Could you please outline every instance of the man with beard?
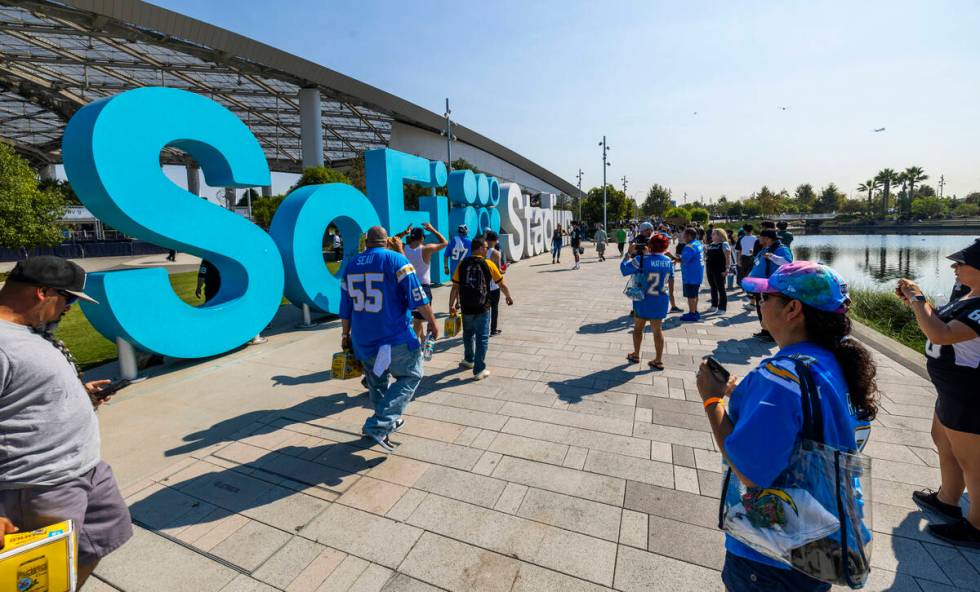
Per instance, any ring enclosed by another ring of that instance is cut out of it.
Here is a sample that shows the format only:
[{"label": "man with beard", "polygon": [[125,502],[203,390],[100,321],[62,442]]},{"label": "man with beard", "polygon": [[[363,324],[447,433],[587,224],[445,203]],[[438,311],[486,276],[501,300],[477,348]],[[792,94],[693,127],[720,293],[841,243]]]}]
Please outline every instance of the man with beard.
[{"label": "man with beard", "polygon": [[131,517],[109,466],[101,460],[99,426],[94,410],[107,399],[98,395],[109,380],[84,383],[69,351],[51,332],[77,299],[96,302],[84,293],[86,273],[79,265],[59,257],[37,256],[17,263],[0,291],[0,425],[4,426],[0,446],[0,535],[20,531],[32,531],[70,518],[78,530],[78,584],[80,588],[101,559],[132,537]]}]

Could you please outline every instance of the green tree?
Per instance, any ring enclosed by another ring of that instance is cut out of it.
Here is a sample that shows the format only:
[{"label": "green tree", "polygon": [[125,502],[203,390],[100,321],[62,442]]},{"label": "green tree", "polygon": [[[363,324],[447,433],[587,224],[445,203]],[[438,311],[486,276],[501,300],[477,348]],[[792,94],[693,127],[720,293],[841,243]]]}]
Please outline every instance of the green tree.
[{"label": "green tree", "polygon": [[980,206],[976,203],[962,203],[956,207],[954,212],[956,216],[963,217],[974,217],[980,214]]},{"label": "green tree", "polygon": [[53,190],[43,191],[39,189],[37,175],[27,162],[22,158],[7,144],[0,143],[0,246],[24,250],[37,246],[50,246],[58,244],[62,241],[61,230],[57,223],[64,214],[67,206],[65,196],[61,191]]},{"label": "green tree", "polygon": [[688,224],[691,220],[691,212],[685,208],[679,207],[672,207],[665,212],[664,218],[672,223]]},{"label": "green tree", "polygon": [[[624,193],[607,183],[607,207],[606,218],[611,225],[617,221],[628,219],[633,216],[633,201],[628,199]],[[602,187],[593,187],[588,192],[586,196],[582,201],[582,217],[584,221],[590,224],[603,222],[603,192]]]},{"label": "green tree", "polygon": [[872,178],[859,185],[857,190],[863,192],[867,192],[868,196],[867,201],[867,213],[870,217],[873,213],[873,194],[876,190],[880,189],[881,185],[877,178]]},{"label": "green tree", "polygon": [[670,190],[658,184],[654,184],[649,190],[643,203],[640,209],[644,216],[663,216],[669,207],[671,207],[671,194]]},{"label": "green tree", "polygon": [[263,197],[253,200],[252,207],[252,212],[253,222],[259,226],[267,230],[269,227],[277,209],[285,197],[283,194],[270,197]]},{"label": "green tree", "polygon": [[887,217],[892,186],[901,182],[899,174],[891,168],[881,169],[874,179],[882,185],[882,208],[881,215],[883,218]]},{"label": "green tree", "polygon": [[54,191],[60,193],[64,198],[67,205],[82,205],[80,200],[75,193],[68,181],[64,181],[53,179],[43,179],[37,184],[40,191]]},{"label": "green tree", "polygon": [[[915,186],[929,178],[920,166],[907,167],[901,175],[903,183],[907,185],[907,196],[915,196]],[[907,197],[903,202],[902,214],[908,214],[907,208],[911,206],[911,200]]]},{"label": "green tree", "polygon": [[863,199],[844,199],[838,212],[848,214],[855,214],[864,213],[866,205]]},{"label": "green tree", "polygon": [[980,204],[980,192],[972,192],[967,194],[963,202],[970,203]]},{"label": "green tree", "polygon": [[294,185],[290,188],[290,192],[296,189],[307,185],[337,183],[353,184],[351,179],[344,173],[335,169],[323,166],[305,168],[301,176]]},{"label": "green tree", "polygon": [[805,183],[798,186],[795,191],[795,198],[799,209],[801,213],[806,213],[811,211],[816,201],[816,194],[812,185],[808,183]]},{"label": "green tree", "polygon": [[708,210],[700,207],[696,207],[689,210],[690,216],[692,222],[706,223],[708,221],[710,214]]},{"label": "green tree", "polygon": [[758,218],[762,213],[762,209],[759,202],[756,198],[750,198],[742,201],[742,216],[745,218]]},{"label": "green tree", "polygon": [[821,192],[814,210],[823,213],[827,213],[834,212],[839,210],[845,197],[839,190],[834,183],[829,183]]},{"label": "green tree", "polygon": [[923,197],[912,200],[911,211],[913,216],[921,218],[933,218],[942,216],[946,214],[947,207],[945,201],[936,197]]},{"label": "green tree", "polygon": [[763,216],[770,216],[779,213],[779,199],[778,195],[773,193],[767,186],[763,186],[758,193],[755,198],[758,203],[761,212]]},{"label": "green tree", "polygon": [[256,200],[260,198],[261,194],[253,188],[249,188],[245,191],[244,191],[236,204],[236,207],[247,207],[249,203],[249,199],[250,197],[253,204],[254,204]]}]

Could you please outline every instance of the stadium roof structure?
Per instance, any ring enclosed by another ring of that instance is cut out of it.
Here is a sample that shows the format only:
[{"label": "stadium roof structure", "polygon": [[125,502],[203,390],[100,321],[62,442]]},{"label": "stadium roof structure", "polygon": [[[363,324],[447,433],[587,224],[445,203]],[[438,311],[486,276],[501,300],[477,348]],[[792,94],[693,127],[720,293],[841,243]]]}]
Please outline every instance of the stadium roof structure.
[{"label": "stadium roof structure", "polygon": [[[61,140],[65,124],[76,110],[94,100],[142,86],[162,86],[184,89],[213,98],[240,117],[260,141],[272,171],[299,173],[303,168],[299,90],[317,87],[321,97],[324,162],[341,167],[365,150],[390,146],[394,126],[403,124],[439,135],[446,125],[444,117],[398,97],[327,68],[249,38],[166,9],[136,0],[0,0],[0,137],[39,167],[61,162]],[[575,186],[517,153],[453,121],[454,141],[468,144],[571,196],[580,194]],[[175,150],[162,154],[163,163],[186,164],[186,155]]]}]

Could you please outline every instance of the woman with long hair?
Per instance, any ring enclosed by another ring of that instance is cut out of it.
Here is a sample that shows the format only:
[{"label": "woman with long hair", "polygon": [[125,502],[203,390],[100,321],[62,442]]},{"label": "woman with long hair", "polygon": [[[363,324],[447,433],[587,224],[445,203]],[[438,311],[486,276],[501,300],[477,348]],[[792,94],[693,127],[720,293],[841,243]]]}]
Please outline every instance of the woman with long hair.
[{"label": "woman with long hair", "polygon": [[556,224],[556,225],[551,238],[552,253],[553,259],[552,264],[560,263],[560,258],[563,242],[563,238],[566,233],[560,224]]},{"label": "woman with long hair", "polygon": [[633,301],[633,318],[634,322],[633,339],[634,351],[627,355],[627,360],[632,363],[639,363],[644,329],[649,323],[653,334],[656,353],[656,357],[647,363],[650,368],[661,370],[664,368],[663,357],[665,342],[662,326],[663,319],[667,316],[670,304],[667,287],[673,273],[673,262],[664,253],[669,248],[669,239],[661,234],[654,234],[644,243],[634,242],[627,257],[621,262],[621,272],[623,276],[634,276],[634,280],[643,290],[643,299]]},{"label": "woman with long hair", "polygon": [[705,250],[705,271],[711,293],[711,307],[707,312],[724,314],[727,310],[727,295],[725,283],[725,279],[733,260],[732,252],[726,231],[721,228],[714,228],[711,233],[711,242]]},{"label": "woman with long hair", "polygon": [[[787,468],[803,426],[801,379],[795,361],[804,361],[816,386],[822,410],[824,443],[834,449],[852,453],[862,449],[877,408],[876,367],[868,350],[850,337],[851,323],[846,311],[849,304],[843,279],[829,267],[806,261],[784,264],[768,278],[746,278],[742,283],[746,291],[760,294],[762,323],[771,333],[780,350],[773,357],[766,359],[737,383],[733,376],[725,385],[704,362],[697,373],[697,384],[715,440],[732,472],[747,487],[769,488]],[[721,578],[730,592],[754,590],[800,592],[829,590],[831,586],[765,556],[726,533],[726,559]],[[729,395],[728,411],[722,402]]]},{"label": "woman with long hair", "polygon": [[[928,525],[929,531],[935,536],[950,543],[980,549],[980,427],[980,348],[980,238],[970,246],[949,256],[957,281],[969,291],[937,310],[928,302],[919,287],[912,280],[900,279],[896,293],[913,310],[918,326],[928,339],[926,345],[927,369],[937,392],[932,429],[932,437],[939,454],[941,485],[939,491],[925,490],[913,492],[913,499],[919,507],[946,522]],[[970,493],[969,513],[965,518],[959,503],[965,488]]]}]

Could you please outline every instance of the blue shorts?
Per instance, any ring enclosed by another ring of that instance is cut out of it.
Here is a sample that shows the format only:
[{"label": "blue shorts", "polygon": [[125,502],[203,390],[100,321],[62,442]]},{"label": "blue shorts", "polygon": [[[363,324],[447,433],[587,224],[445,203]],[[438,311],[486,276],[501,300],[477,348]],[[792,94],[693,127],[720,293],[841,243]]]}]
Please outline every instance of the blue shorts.
[{"label": "blue shorts", "polygon": [[683,283],[683,296],[686,298],[694,298],[698,297],[700,289],[700,284],[691,284]]},{"label": "blue shorts", "polygon": [[636,317],[647,320],[662,320],[666,318],[668,314],[670,303],[668,295],[661,295],[659,296],[648,296],[641,301],[634,301],[633,306],[633,310]]}]

